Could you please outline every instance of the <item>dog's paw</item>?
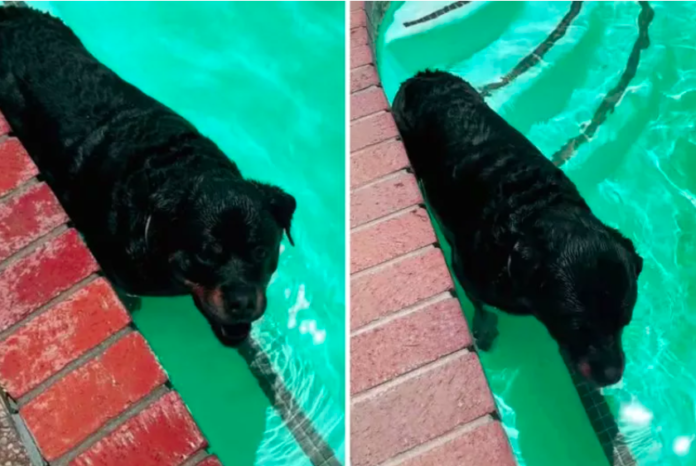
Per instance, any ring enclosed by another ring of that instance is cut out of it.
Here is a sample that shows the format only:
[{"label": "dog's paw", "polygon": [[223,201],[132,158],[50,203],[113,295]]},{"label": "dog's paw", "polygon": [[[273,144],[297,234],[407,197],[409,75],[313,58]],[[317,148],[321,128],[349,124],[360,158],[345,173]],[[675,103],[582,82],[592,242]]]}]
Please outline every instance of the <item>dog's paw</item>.
[{"label": "dog's paw", "polygon": [[498,316],[490,312],[486,312],[475,316],[473,334],[477,348],[483,351],[489,351],[492,347],[495,340],[498,335]]}]

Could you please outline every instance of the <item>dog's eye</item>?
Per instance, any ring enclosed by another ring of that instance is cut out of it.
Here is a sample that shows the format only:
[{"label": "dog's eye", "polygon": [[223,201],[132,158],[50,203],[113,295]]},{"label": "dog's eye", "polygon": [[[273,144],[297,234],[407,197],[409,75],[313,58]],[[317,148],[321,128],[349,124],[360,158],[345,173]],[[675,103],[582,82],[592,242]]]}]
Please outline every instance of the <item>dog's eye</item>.
[{"label": "dog's eye", "polygon": [[261,261],[265,259],[267,255],[267,250],[261,247],[258,247],[254,249],[252,253],[253,257],[256,261]]}]

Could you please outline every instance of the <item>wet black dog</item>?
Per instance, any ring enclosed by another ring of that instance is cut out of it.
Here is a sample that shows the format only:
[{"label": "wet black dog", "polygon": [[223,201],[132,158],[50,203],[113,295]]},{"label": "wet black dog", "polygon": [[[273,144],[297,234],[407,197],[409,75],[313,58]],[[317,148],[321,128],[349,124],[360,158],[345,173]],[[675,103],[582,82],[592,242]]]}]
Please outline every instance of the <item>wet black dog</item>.
[{"label": "wet black dog", "polygon": [[533,144],[489,108],[477,91],[462,79],[447,72],[422,72],[403,83],[394,101],[394,115],[415,172],[452,248],[455,274],[475,307],[474,332],[480,349],[488,349],[497,334],[495,315],[483,309],[484,304],[515,314],[536,316],[584,374],[602,386],[615,383],[622,377],[625,360],[621,342],[622,331],[631,319],[637,295],[637,281],[643,263],[630,240],[603,224],[594,216],[574,185],[562,171],[545,158]]},{"label": "wet black dog", "polygon": [[244,179],[237,168],[213,142],[199,133],[189,122],[123,80],[95,59],[61,21],[28,8],[0,7],[0,108],[90,247],[108,278],[123,292],[134,295],[174,296],[190,294],[223,343],[234,345],[245,339],[253,323],[266,309],[266,288],[278,264],[280,242],[284,231],[290,236],[291,220],[296,207],[295,198],[276,187]]}]

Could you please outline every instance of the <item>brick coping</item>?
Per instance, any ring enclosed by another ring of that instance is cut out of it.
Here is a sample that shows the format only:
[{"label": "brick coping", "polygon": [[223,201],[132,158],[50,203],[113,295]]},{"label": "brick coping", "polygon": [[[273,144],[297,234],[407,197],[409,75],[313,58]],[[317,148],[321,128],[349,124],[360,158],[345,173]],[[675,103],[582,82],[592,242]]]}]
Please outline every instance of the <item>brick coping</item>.
[{"label": "brick coping", "polygon": [[130,316],[107,281],[100,274],[96,262],[74,229],[69,225],[67,216],[46,184],[40,180],[38,171],[18,139],[14,138],[5,119],[0,114],[0,385],[4,402],[0,407],[0,430],[10,438],[18,451],[13,464],[22,465],[170,466],[221,465],[218,459],[206,452],[207,443],[180,396],[173,390],[164,370],[142,336],[133,326]]},{"label": "brick coping", "polygon": [[484,374],[460,305],[454,294],[454,285],[435,235],[380,83],[370,44],[369,26],[364,1],[351,3],[350,137],[351,191],[350,197],[351,285],[351,459],[354,466],[421,465],[514,466],[516,462],[497,414],[495,404]]}]

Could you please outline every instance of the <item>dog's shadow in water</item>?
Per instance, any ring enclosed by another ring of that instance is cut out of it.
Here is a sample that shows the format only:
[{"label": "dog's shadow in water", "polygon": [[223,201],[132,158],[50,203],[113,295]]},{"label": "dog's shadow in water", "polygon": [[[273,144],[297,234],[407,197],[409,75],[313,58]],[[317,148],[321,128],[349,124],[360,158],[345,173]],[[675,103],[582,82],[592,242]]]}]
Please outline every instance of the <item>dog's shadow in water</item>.
[{"label": "dog's shadow in water", "polygon": [[[586,466],[590,464],[606,464],[606,458],[598,441],[556,344],[545,329],[535,318],[514,316],[495,311],[499,315],[498,327],[500,333],[496,339],[491,350],[487,352],[477,351],[493,393],[498,397],[496,402],[505,424],[517,431],[516,447],[527,465],[547,464],[551,457],[568,466]],[[473,315],[473,307],[468,300],[459,298],[470,326]]]},{"label": "dog's shadow in water", "polygon": [[173,386],[181,395],[210,444],[209,451],[218,455],[223,464],[239,466],[255,466],[257,457],[257,451],[266,431],[266,415],[270,404],[248,366],[237,350],[223,347],[216,338],[207,322],[193,304],[189,297],[175,298],[144,298],[140,309],[132,313],[135,324],[145,337],[168,374]]}]

